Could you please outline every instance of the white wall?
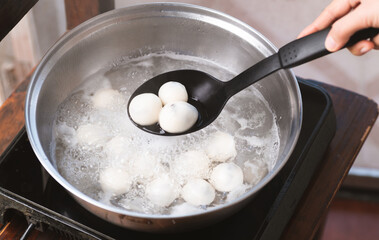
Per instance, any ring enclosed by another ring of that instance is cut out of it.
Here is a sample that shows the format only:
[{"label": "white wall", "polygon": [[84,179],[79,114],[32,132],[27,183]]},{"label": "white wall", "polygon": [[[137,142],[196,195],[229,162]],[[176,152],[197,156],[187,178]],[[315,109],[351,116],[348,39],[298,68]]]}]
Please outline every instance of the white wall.
[{"label": "white wall", "polygon": [[58,39],[66,30],[66,26],[64,6],[64,0],[39,0],[32,10],[32,13],[35,26],[34,31],[36,41],[35,42],[36,53],[35,57],[40,60],[46,52]]}]

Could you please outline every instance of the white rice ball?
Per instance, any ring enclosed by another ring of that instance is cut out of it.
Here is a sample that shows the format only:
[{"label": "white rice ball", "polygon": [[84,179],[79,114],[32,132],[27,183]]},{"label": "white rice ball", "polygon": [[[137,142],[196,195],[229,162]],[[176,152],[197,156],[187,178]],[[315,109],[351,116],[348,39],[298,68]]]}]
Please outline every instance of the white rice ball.
[{"label": "white rice ball", "polygon": [[156,179],[149,183],[146,187],[145,193],[147,198],[153,203],[159,206],[164,207],[168,206],[179,196],[180,190],[180,186],[173,179],[166,175],[165,175]]},{"label": "white rice ball", "polygon": [[167,82],[161,86],[158,92],[158,96],[159,96],[163,104],[164,105],[165,105],[172,102],[182,101],[187,102],[188,100],[188,94],[184,85],[178,82],[170,81],[171,82]]},{"label": "white rice ball", "polygon": [[222,163],[216,166],[213,170],[211,174],[210,181],[215,188],[217,190],[223,192],[228,192],[232,191],[237,188],[241,185],[243,184],[243,173],[240,167],[235,164],[230,162],[231,163]]},{"label": "white rice ball", "polygon": [[175,103],[170,103],[164,106],[161,111],[159,115],[159,123],[162,129],[170,133],[179,133],[184,132],[191,128],[196,122],[198,118],[198,112],[196,108],[190,104],[186,102],[173,102]]},{"label": "white rice ball", "polygon": [[125,193],[129,190],[132,184],[132,179],[127,171],[119,168],[109,167],[100,172],[99,182],[102,189],[105,192],[111,193],[117,195]]},{"label": "white rice ball", "polygon": [[145,93],[138,95],[132,99],[129,106],[129,110],[130,116],[134,122],[140,125],[145,126],[151,125],[157,123],[159,119],[159,115],[162,108],[162,103],[160,99],[157,95],[150,93]]},{"label": "white rice ball", "polygon": [[250,187],[249,185],[245,184],[241,184],[228,193],[225,201],[228,202],[230,202],[236,199],[244,194]]},{"label": "white rice ball", "polygon": [[117,107],[121,105],[125,104],[125,101],[121,94],[116,90],[108,88],[103,88],[105,89],[99,89],[99,90],[95,92],[91,99],[93,104],[95,108],[102,109],[108,109],[113,110]]},{"label": "white rice ball", "polygon": [[203,209],[193,205],[186,202],[183,203],[178,205],[173,206],[171,211],[171,215],[174,216],[179,216],[193,214],[202,212],[206,211]]},{"label": "white rice ball", "polygon": [[108,159],[116,166],[118,166],[126,168],[128,167],[128,163],[134,156],[133,152],[134,152],[132,147],[128,138],[123,136],[115,136],[105,144],[104,150],[106,154]]},{"label": "white rice ball", "polygon": [[210,170],[210,161],[206,154],[202,151],[191,150],[182,154],[176,159],[172,163],[171,169],[173,173],[177,176],[180,182],[185,181],[191,178],[207,178],[208,174]]},{"label": "white rice ball", "polygon": [[80,126],[79,126],[76,132],[76,136],[78,141],[78,143],[87,145],[96,146],[102,145],[106,143],[111,137],[109,131],[105,128],[101,126],[93,124],[85,124]]},{"label": "white rice ball", "polygon": [[63,142],[69,146],[74,147],[77,143],[78,138],[77,140],[75,137],[77,133],[75,129],[74,128],[69,126],[65,123],[62,123],[55,125],[54,131],[55,137],[61,139]]},{"label": "white rice ball", "polygon": [[109,157],[110,157],[114,159],[120,158],[124,155],[128,154],[129,149],[130,145],[130,142],[128,138],[123,136],[115,136],[109,141],[108,142],[105,147],[105,151]]},{"label": "white rice ball", "polygon": [[213,201],[215,197],[215,189],[207,181],[197,178],[199,179],[193,179],[189,181],[188,182],[183,188],[182,191],[182,196],[185,201],[193,205],[197,206],[204,205],[208,205],[213,202]]},{"label": "white rice ball", "polygon": [[131,161],[131,172],[132,172],[134,176],[141,178],[148,179],[158,175],[161,173],[163,173],[163,169],[160,163],[158,157],[157,159],[154,155],[147,153],[137,153]]},{"label": "white rice ball", "polygon": [[207,147],[206,145],[205,151],[208,156],[212,161],[217,162],[224,162],[235,158],[237,154],[234,137],[229,134],[219,131],[218,131],[211,136],[207,142]]},{"label": "white rice ball", "polygon": [[247,161],[244,163],[244,167],[243,169],[245,181],[254,186],[255,185],[265,176],[266,176],[268,172],[268,168],[266,163],[262,162],[253,162]]}]

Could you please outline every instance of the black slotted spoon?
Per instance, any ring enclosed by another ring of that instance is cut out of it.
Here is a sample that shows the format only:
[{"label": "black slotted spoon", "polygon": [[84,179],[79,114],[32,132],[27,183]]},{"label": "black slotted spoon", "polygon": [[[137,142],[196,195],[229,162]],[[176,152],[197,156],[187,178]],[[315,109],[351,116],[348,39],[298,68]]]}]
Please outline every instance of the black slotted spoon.
[{"label": "black slotted spoon", "polygon": [[[131,96],[128,103],[128,115],[130,117],[129,106],[132,99],[136,96],[143,93],[153,93],[157,94],[160,87],[165,83],[171,81],[175,81],[185,85],[189,98],[188,102],[196,107],[200,116],[197,121],[189,130],[179,133],[170,133],[165,131],[157,124],[146,126],[142,126],[136,123],[130,118],[137,127],[149,133],[166,136],[182,135],[197,131],[211,124],[219,115],[227,102],[232,96],[256,82],[276,71],[282,69],[286,69],[303,64],[331,53],[325,48],[324,43],[327,36],[331,28],[330,27],[323,30],[293,41],[280,48],[278,52],[262,60],[238,75],[229,81],[223,82],[208,74],[197,70],[178,70],[164,73],[154,77],[141,85]],[[373,38],[379,33],[379,29],[375,28],[368,28],[356,32],[342,48],[349,47],[362,40]]]}]

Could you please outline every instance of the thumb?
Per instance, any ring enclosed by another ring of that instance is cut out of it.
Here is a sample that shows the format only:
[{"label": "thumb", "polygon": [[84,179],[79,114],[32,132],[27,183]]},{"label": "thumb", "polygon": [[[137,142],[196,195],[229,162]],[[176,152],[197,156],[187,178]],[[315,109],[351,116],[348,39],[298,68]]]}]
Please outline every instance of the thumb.
[{"label": "thumb", "polygon": [[369,15],[371,11],[368,11],[362,7],[358,6],[357,8],[334,23],[327,37],[325,42],[325,46],[329,51],[333,52],[338,50],[344,46],[352,35],[359,30],[370,27],[374,27],[368,19],[370,19],[370,15]]}]

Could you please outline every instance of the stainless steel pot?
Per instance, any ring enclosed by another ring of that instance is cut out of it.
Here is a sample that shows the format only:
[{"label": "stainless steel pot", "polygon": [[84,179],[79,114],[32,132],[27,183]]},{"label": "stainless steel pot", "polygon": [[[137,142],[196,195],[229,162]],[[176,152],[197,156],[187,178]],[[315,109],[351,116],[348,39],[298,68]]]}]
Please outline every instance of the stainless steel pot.
[{"label": "stainless steel pot", "polygon": [[273,178],[287,161],[296,143],[300,131],[302,119],[302,102],[297,82],[292,72],[281,70],[255,85],[268,102],[271,108],[278,117],[278,123],[280,134],[280,152],[276,165],[261,182],[236,200],[203,213],[173,217],[151,215],[132,212],[109,206],[88,197],[68,183],[58,172],[52,157],[51,147],[53,122],[58,106],[85,78],[104,66],[125,56],[130,57],[153,52],[172,51],[212,60],[235,73],[239,73],[259,60],[274,53],[276,49],[267,39],[255,30],[242,22],[227,15],[213,10],[191,5],[173,3],[139,5],[116,10],[96,17],[82,24],[65,35],[50,49],[37,68],[32,78],[27,94],[25,112],[27,133],[36,155],[47,172],[69,192],[85,208],[104,219],[124,227],[147,231],[179,231],[185,229],[200,227],[227,217],[247,204],[252,197]]}]

